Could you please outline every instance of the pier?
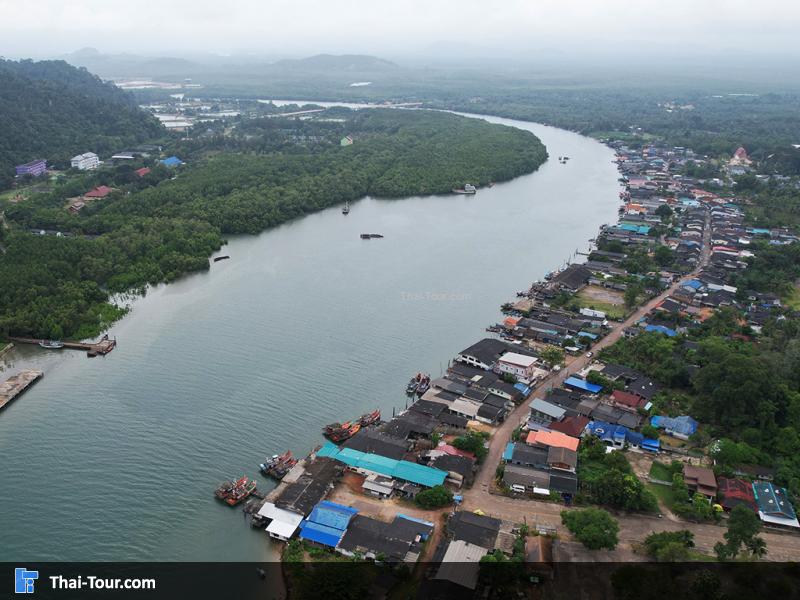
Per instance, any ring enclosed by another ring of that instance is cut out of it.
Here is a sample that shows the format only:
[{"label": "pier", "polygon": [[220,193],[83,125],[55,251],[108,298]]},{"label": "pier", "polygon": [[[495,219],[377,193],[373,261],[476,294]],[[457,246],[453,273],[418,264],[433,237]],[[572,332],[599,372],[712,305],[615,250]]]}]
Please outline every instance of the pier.
[{"label": "pier", "polygon": [[43,372],[36,370],[25,370],[16,375],[9,378],[0,385],[0,409],[1,409],[21,394],[35,382],[43,376]]},{"label": "pier", "polygon": [[[101,356],[108,354],[116,347],[116,339],[109,339],[106,334],[97,342],[82,342],[66,341],[62,342],[63,348],[87,351],[88,356],[92,357],[100,355]],[[44,340],[35,338],[13,337],[8,337],[11,341],[19,343],[32,344],[38,345],[42,342],[47,342]]]}]

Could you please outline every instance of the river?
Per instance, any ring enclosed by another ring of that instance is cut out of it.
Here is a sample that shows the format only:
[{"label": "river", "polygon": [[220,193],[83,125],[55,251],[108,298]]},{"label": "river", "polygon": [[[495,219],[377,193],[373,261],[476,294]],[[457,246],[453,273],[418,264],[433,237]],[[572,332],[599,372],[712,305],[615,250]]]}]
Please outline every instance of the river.
[{"label": "river", "polygon": [[[257,476],[257,464],[267,455],[290,448],[300,456],[321,442],[320,426],[380,407],[385,417],[404,405],[407,378],[420,369],[438,375],[457,352],[485,335],[484,327],[499,320],[499,305],[585,247],[601,224],[615,221],[620,188],[611,150],[594,140],[553,127],[493,117],[477,117],[534,132],[547,147],[551,159],[536,172],[465,197],[453,195],[386,200],[365,198],[353,204],[347,217],[335,206],[256,235],[233,237],[222,251],[232,259],[212,264],[210,271],[151,289],[111,331],[120,343],[109,357],[89,359],[79,352],[19,348],[6,357],[1,378],[24,368],[42,368],[46,377],[0,413],[0,561],[120,560],[260,560],[276,556],[266,535],[247,527],[241,512],[217,503],[211,494],[218,481],[243,474]],[[361,232],[382,233],[385,239],[360,240]],[[572,157],[568,164],[558,164],[559,154]]]}]

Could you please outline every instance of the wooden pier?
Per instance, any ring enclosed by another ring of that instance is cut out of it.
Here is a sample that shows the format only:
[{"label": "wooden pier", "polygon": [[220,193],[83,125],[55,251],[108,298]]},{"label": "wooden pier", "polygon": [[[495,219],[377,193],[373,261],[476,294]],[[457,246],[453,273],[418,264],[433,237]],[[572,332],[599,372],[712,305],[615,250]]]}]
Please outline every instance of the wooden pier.
[{"label": "wooden pier", "polygon": [[[88,356],[93,357],[98,355],[102,356],[111,352],[116,346],[116,339],[110,339],[106,334],[97,342],[86,342],[63,341],[63,348],[70,349],[82,350],[86,351]],[[39,345],[40,343],[49,341],[35,338],[13,337],[8,337],[11,341],[19,343],[32,344]]]},{"label": "wooden pier", "polygon": [[0,385],[0,409],[1,409],[21,394],[29,387],[43,376],[43,372],[36,370],[25,370],[16,375],[9,378]]}]

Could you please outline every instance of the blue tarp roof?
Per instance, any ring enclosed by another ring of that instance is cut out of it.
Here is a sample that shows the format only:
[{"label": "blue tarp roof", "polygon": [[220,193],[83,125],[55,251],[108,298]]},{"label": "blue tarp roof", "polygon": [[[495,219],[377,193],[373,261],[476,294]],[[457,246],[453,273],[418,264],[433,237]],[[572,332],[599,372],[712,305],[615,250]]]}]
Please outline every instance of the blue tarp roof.
[{"label": "blue tarp roof", "polygon": [[348,448],[341,449],[328,440],[317,453],[318,456],[329,457],[344,463],[351,467],[364,469],[395,478],[430,487],[443,484],[448,473],[442,470],[402,460],[397,460],[375,454],[369,454]]},{"label": "blue tarp roof", "polygon": [[178,157],[174,156],[171,156],[167,158],[160,161],[160,162],[166,166],[177,166],[183,164],[183,160],[182,162]]},{"label": "blue tarp roof", "polygon": [[598,393],[602,390],[602,386],[590,383],[586,381],[573,376],[567,379],[564,384],[568,386],[593,393]]},{"label": "blue tarp roof", "polygon": [[595,334],[589,333],[590,332],[581,331],[576,334],[580,337],[586,337],[593,340],[595,340],[599,337]]},{"label": "blue tarp roof", "polygon": [[523,397],[527,398],[527,397],[531,392],[531,388],[522,383],[517,383],[513,385],[516,389],[522,393]]},{"label": "blue tarp roof", "polygon": [[627,231],[639,234],[644,235],[648,234],[651,228],[649,226],[641,225],[637,225],[630,223],[621,223],[616,226],[616,228]]},{"label": "blue tarp roof", "polygon": [[654,427],[661,428],[671,432],[682,434],[688,436],[696,432],[698,424],[696,420],[689,416],[681,416],[673,418],[665,416],[656,416],[651,417],[650,422]]},{"label": "blue tarp roof", "polygon": [[645,331],[650,332],[656,332],[664,334],[669,337],[673,337],[677,335],[677,332],[674,330],[662,325],[655,325],[649,324],[645,327]]},{"label": "blue tarp roof", "polygon": [[702,282],[696,279],[690,279],[692,280],[683,281],[682,286],[689,287],[695,289],[695,290],[700,288],[703,286]]},{"label": "blue tarp roof", "polygon": [[508,442],[501,458],[505,461],[509,461],[512,459],[513,453],[515,446],[514,442]]}]

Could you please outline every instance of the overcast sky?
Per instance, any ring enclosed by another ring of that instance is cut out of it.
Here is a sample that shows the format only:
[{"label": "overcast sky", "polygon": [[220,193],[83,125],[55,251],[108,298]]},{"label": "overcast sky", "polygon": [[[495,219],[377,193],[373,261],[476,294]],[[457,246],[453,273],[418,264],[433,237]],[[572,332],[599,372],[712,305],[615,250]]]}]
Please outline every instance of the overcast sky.
[{"label": "overcast sky", "polygon": [[633,0],[453,0],[191,0],[0,0],[0,55],[11,57],[57,55],[90,46],[104,52],[129,52],[153,55],[205,52],[226,54],[303,55],[318,53],[365,53],[390,56],[422,55],[447,48],[450,53],[481,54],[515,53],[537,48],[569,53],[589,48],[594,52],[618,52],[626,44],[657,49],[718,54],[739,48],[741,52],[761,54],[797,53],[800,3],[790,0],[673,0],[666,2],[644,2]]}]

